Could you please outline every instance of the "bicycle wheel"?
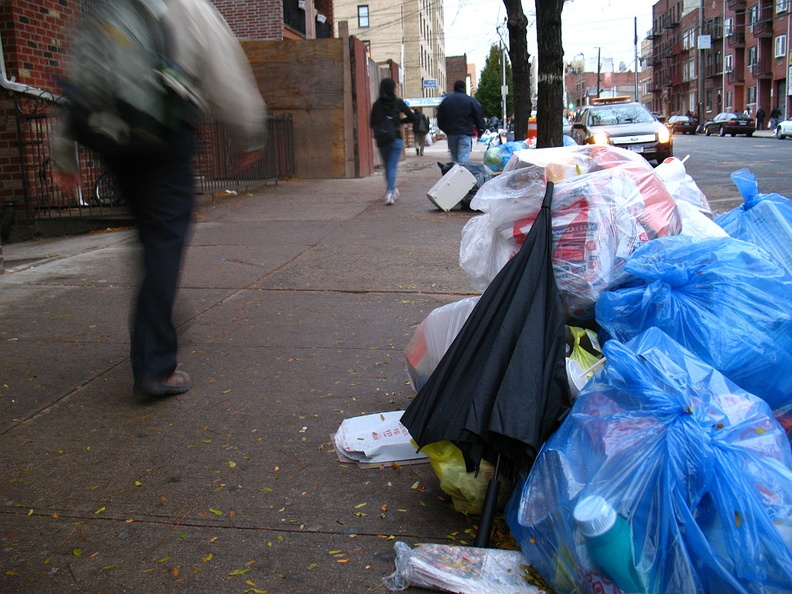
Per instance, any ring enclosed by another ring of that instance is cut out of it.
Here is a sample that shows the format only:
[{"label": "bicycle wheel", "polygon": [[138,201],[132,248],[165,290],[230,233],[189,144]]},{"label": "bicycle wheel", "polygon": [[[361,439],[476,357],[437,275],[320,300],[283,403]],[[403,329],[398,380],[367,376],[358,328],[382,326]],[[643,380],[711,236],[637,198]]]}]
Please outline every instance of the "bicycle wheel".
[{"label": "bicycle wheel", "polygon": [[101,206],[117,206],[125,203],[115,177],[109,170],[98,178],[94,187],[94,198],[97,204]]}]

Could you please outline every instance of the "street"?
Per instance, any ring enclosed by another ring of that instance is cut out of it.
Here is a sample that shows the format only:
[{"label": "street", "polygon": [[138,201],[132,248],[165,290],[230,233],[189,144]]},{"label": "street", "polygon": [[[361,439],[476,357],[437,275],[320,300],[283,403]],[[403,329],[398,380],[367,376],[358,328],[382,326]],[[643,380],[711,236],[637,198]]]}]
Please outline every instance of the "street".
[{"label": "street", "polygon": [[769,135],[771,131],[764,131],[761,136],[728,136],[724,137],[697,135],[675,135],[674,140],[674,155],[681,159],[690,156],[685,163],[687,171],[696,182],[707,198],[713,211],[720,213],[725,212],[742,203],[742,199],[736,187],[730,178],[730,174],[739,169],[747,167],[755,174],[761,194],[775,192],[787,197],[791,196],[789,179],[792,150],[792,140],[779,140]]}]

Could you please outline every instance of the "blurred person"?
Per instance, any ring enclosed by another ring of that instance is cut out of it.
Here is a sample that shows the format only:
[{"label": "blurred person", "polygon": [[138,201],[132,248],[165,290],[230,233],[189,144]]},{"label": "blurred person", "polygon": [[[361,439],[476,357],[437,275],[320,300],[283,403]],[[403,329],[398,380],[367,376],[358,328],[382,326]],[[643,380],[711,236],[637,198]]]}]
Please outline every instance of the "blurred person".
[{"label": "blurred person", "polygon": [[[212,111],[245,146],[239,168],[246,169],[261,157],[266,137],[266,108],[245,53],[224,18],[208,0],[167,0],[162,18],[169,34],[170,56],[183,72],[193,117],[184,117],[164,141],[160,151],[130,155],[102,154],[117,179],[121,193],[133,212],[142,249],[142,276],[130,322],[131,360],[135,391],[155,397],[182,394],[192,387],[188,373],[177,369],[178,341],[173,316],[180,271],[193,213],[195,192],[193,158],[196,148],[195,128],[201,111]],[[51,150],[55,184],[65,193],[73,193],[80,184],[80,171],[74,146],[75,130],[70,129],[70,116],[65,111],[59,119],[58,131]]]},{"label": "blurred person", "polygon": [[[781,110],[777,104],[770,112],[770,128],[775,129],[781,120],[782,116]],[[759,127],[757,123],[757,128]]]},{"label": "blurred person", "polygon": [[426,142],[426,137],[430,129],[430,125],[428,117],[423,112],[421,107],[414,109],[413,131],[416,154],[418,156],[423,156]]},{"label": "blurred person", "polygon": [[380,82],[379,96],[373,105],[370,116],[370,125],[374,132],[375,139],[382,158],[385,174],[386,187],[385,204],[393,205],[400,194],[396,186],[397,168],[403,149],[403,140],[401,130],[401,125],[414,122],[414,114],[403,100],[397,97],[395,92],[396,84],[392,78],[385,78]]},{"label": "blurred person", "polygon": [[483,110],[479,102],[473,97],[467,95],[465,81],[458,80],[454,84],[454,91],[446,96],[442,101],[437,112],[437,125],[446,135],[451,158],[454,163],[463,163],[469,161],[472,148],[472,138],[482,133],[485,129]]}]

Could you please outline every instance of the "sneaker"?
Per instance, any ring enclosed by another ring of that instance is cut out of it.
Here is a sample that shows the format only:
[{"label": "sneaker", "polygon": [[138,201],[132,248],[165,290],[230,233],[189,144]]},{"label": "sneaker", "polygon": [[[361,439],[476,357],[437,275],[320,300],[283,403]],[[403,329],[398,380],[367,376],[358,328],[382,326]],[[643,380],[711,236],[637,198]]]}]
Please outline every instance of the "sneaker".
[{"label": "sneaker", "polygon": [[145,381],[135,385],[135,392],[159,397],[177,395],[187,392],[191,387],[191,381],[189,375],[183,371],[177,370],[168,378],[161,382],[153,381]]},{"label": "sneaker", "polygon": [[400,194],[398,189],[394,189],[392,192],[392,198],[394,202],[398,199]]},{"label": "sneaker", "polygon": [[416,147],[416,156],[420,156],[419,148],[418,150]]},{"label": "sneaker", "polygon": [[396,191],[388,191],[386,194],[385,201],[386,205],[393,205],[395,201],[394,192]]}]

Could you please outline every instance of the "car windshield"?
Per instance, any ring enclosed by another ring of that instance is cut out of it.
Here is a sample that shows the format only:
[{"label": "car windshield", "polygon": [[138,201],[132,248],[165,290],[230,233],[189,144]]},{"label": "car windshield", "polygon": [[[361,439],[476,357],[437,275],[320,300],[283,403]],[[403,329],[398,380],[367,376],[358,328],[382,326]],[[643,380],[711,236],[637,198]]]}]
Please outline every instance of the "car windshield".
[{"label": "car windshield", "polygon": [[644,108],[639,105],[611,105],[613,106],[599,107],[591,111],[591,125],[595,126],[614,125],[636,123],[647,123],[655,121],[654,117]]}]

